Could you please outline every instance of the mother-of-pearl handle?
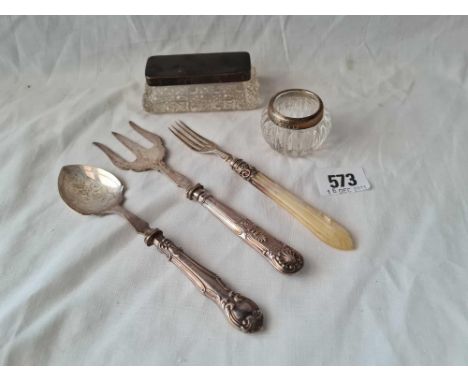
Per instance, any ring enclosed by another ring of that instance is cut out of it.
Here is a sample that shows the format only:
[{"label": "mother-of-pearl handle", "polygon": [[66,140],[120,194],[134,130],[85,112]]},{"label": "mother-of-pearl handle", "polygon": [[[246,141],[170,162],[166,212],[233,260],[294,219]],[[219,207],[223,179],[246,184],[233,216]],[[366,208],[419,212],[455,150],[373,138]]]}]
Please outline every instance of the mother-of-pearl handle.
[{"label": "mother-of-pearl handle", "polygon": [[343,250],[350,250],[354,249],[354,242],[349,232],[341,225],[317,209],[313,207],[270,179],[265,175],[249,164],[241,159],[231,157],[228,161],[234,171],[287,211],[304,225],[311,231],[321,240],[332,247]]}]

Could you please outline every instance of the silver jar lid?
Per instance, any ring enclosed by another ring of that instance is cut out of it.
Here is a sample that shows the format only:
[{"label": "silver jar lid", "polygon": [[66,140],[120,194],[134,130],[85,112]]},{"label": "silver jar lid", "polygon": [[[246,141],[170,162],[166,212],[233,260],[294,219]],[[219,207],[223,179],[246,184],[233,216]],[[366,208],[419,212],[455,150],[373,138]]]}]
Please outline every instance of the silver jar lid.
[{"label": "silver jar lid", "polygon": [[[286,89],[288,90],[283,90],[273,96],[270,100],[268,107],[268,115],[272,122],[279,126],[290,129],[298,130],[312,127],[318,124],[323,119],[324,108],[322,100],[316,93],[303,89]],[[279,100],[286,98],[291,98],[291,102],[295,103],[300,102],[317,104],[316,110],[307,115],[295,116],[288,116],[279,110],[277,104]]]}]

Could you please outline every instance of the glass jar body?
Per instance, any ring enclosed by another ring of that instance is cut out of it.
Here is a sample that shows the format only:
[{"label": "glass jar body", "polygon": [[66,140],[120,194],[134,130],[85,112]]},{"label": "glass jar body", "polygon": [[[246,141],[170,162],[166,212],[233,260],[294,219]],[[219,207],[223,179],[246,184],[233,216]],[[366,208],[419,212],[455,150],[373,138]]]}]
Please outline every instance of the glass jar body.
[{"label": "glass jar body", "polygon": [[190,112],[219,111],[245,110],[254,109],[260,105],[260,89],[258,80],[254,68],[252,68],[250,80],[239,82],[211,83],[203,84],[183,85],[161,86],[150,86],[146,84],[143,99],[143,104],[144,110],[150,113],[167,113]]},{"label": "glass jar body", "polygon": [[269,117],[268,108],[262,112],[261,124],[261,128],[263,136],[267,143],[275,150],[286,155],[296,157],[309,155],[321,147],[328,135],[332,126],[329,112],[325,109],[323,114],[323,118],[315,125],[307,128],[297,129],[286,128],[275,124]]}]

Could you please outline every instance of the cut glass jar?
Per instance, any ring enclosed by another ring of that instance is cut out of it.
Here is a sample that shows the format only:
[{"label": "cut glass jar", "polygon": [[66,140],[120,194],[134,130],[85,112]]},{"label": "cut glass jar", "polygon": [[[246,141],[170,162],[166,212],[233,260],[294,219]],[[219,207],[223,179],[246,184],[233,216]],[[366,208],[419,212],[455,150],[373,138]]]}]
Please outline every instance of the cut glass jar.
[{"label": "cut glass jar", "polygon": [[191,112],[242,110],[254,109],[259,106],[260,102],[259,84],[256,76],[255,69],[251,66],[249,52],[229,52],[225,53],[196,54],[161,56],[153,56],[148,59],[146,67],[146,82],[143,100],[143,106],[146,111],[152,113],[166,113]]},{"label": "cut glass jar", "polygon": [[310,91],[301,89],[288,89],[280,92],[272,97],[267,108],[263,111],[261,119],[261,128],[263,136],[269,145],[278,152],[291,156],[303,156],[311,154],[321,146],[330,132],[331,126],[331,120],[329,112],[324,107],[321,98],[316,94]]}]

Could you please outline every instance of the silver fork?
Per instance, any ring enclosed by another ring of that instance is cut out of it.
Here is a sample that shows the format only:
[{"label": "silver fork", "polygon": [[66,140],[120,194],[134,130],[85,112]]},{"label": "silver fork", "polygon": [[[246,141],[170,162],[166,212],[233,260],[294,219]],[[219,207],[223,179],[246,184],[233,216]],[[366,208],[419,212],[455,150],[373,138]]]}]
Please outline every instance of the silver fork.
[{"label": "silver fork", "polygon": [[114,136],[136,156],[135,161],[129,162],[108,147],[98,142],[92,142],[97,146],[107,155],[114,165],[124,170],[143,171],[156,170],[165,174],[181,188],[185,190],[187,199],[199,202],[250,246],[265,257],[274,268],[283,273],[295,273],[303,267],[303,257],[295,250],[275,238],[246,218],[214,198],[200,183],[194,184],[182,174],[172,169],[164,162],[165,148],[161,137],[144,129],[130,121],[130,126],[137,132],[153,144],[152,148],[146,148],[118,133],[112,132]]},{"label": "silver fork", "polygon": [[186,145],[193,150],[205,154],[214,154],[226,161],[236,173],[249,182],[266,195],[291,214],[303,224],[321,240],[329,245],[338,249],[349,250],[354,249],[354,243],[352,237],[345,228],[317,209],[313,207],[270,179],[255,168],[243,160],[235,157],[220,148],[218,145],[197,133],[181,121],[176,121],[173,125],[169,127],[170,131]]}]

